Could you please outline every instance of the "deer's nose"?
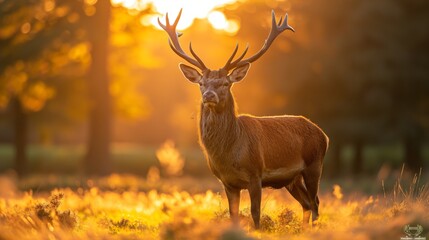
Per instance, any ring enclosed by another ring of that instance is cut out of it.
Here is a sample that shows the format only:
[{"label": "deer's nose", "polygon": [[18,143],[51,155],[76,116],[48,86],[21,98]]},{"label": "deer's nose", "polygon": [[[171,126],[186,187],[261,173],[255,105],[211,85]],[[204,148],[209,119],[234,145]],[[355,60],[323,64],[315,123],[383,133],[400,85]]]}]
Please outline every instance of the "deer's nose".
[{"label": "deer's nose", "polygon": [[218,103],[218,98],[216,93],[212,91],[206,91],[203,95],[203,102],[205,103],[209,102]]}]

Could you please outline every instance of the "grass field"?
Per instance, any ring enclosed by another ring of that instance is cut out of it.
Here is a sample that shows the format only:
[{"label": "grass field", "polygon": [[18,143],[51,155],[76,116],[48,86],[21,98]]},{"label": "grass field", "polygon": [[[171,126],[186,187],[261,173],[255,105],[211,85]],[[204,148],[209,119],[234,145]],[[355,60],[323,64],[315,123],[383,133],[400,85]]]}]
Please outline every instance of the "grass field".
[{"label": "grass field", "polygon": [[[403,226],[421,224],[425,230],[422,236],[428,237],[429,223],[429,195],[427,175],[414,175],[400,170],[379,171],[378,176],[360,178],[322,179],[320,198],[320,219],[311,229],[301,229],[302,211],[298,203],[284,190],[263,189],[261,228],[258,232],[254,230],[250,214],[250,204],[247,191],[243,191],[240,209],[241,218],[240,227],[234,227],[230,224],[226,198],[221,185],[209,172],[199,150],[178,151],[173,145],[166,144],[161,148],[130,151],[129,147],[116,148],[114,156],[115,167],[119,172],[106,177],[90,178],[80,174],[76,159],[82,156],[82,149],[58,148],[54,151],[38,147],[30,149],[31,166],[36,168],[35,173],[19,179],[11,171],[4,171],[0,176],[0,239],[323,239],[399,239],[404,235]],[[123,174],[131,165],[139,175]],[[8,156],[8,147],[0,149],[0,156]],[[7,167],[9,163],[2,158],[2,168]]]},{"label": "grass field", "polygon": [[[320,219],[315,227],[305,230],[301,229],[301,206],[284,190],[275,190],[265,189],[263,193],[261,230],[255,231],[251,220],[247,192],[243,191],[240,210],[241,214],[240,228],[234,228],[230,225],[226,199],[219,183],[213,179],[196,179],[187,177],[152,180],[131,175],[113,174],[107,177],[92,179],[72,177],[68,180],[61,176],[33,176],[17,181],[12,175],[3,175],[0,179],[0,239],[183,239],[360,239],[399,239],[404,236],[403,227],[408,224],[419,224],[429,230],[429,190],[416,180],[407,183],[397,184],[391,189],[379,195],[367,195],[356,193],[348,194],[342,193],[341,184],[333,185],[330,191],[321,192]],[[37,189],[25,191],[17,190],[26,186],[42,186],[48,182],[71,182],[71,178],[80,180],[71,187],[59,188],[49,191],[42,191]]]}]

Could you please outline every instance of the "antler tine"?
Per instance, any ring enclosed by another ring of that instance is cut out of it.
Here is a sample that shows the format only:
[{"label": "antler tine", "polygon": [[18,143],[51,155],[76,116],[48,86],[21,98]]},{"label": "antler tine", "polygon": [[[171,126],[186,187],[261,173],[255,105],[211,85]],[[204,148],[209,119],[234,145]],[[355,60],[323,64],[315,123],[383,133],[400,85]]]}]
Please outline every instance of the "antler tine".
[{"label": "antler tine", "polygon": [[[173,25],[175,29],[176,27],[177,26],[181,16],[182,12],[183,9],[181,8],[179,12],[177,18],[176,16],[176,20],[175,20]],[[168,12],[166,15],[168,21]]]},{"label": "antler tine", "polygon": [[[179,52],[179,50],[174,47],[170,39],[169,40],[169,45],[172,50],[178,55],[181,56],[182,54],[183,53]],[[194,64],[186,58],[184,58],[185,60],[192,64]]]},{"label": "antler tine", "polygon": [[280,20],[277,24],[276,19],[276,18],[274,10],[272,10],[272,26],[269,34],[262,47],[257,53],[250,57],[243,60],[241,60],[241,59],[247,51],[247,47],[243,55],[238,59],[229,65],[227,70],[229,70],[237,66],[239,66],[243,64],[248,62],[249,63],[253,62],[260,58],[269,48],[278,35],[280,35],[283,31],[288,30],[295,32],[295,31],[290,25],[289,26],[287,21],[288,19],[288,14],[285,14],[284,19],[280,18]]},{"label": "antler tine", "polygon": [[228,60],[224,67],[221,69],[228,71],[236,67],[239,62],[243,59],[247,52],[249,47],[249,44],[247,44],[245,49],[241,55],[235,60],[232,62],[231,62],[233,59],[238,49],[238,43],[235,48],[233,54],[231,56]]},{"label": "antler tine", "polygon": [[231,62],[235,56],[237,52],[239,44],[237,43],[234,50],[232,54],[229,58],[226,63],[222,69],[227,69]]},{"label": "antler tine", "polygon": [[169,18],[168,15],[168,11],[166,14],[166,25],[169,26],[170,26]]},{"label": "antler tine", "polygon": [[[272,17],[272,31],[274,28],[274,26],[277,26],[276,21],[276,17],[275,12],[273,9],[271,13]],[[280,20],[279,24],[280,26],[281,18]]]},{"label": "antler tine", "polygon": [[201,65],[204,69],[207,69],[205,65],[201,59],[199,57],[194,51],[192,48],[192,44],[190,41],[189,48],[191,53],[194,57]]},{"label": "antler tine", "polygon": [[284,22],[282,23],[281,28],[285,30],[288,29],[294,32],[295,32],[294,28],[289,25],[288,24],[288,14],[286,13],[284,18]]},{"label": "antler tine", "polygon": [[182,12],[182,8],[171,26],[167,12],[166,17],[166,23],[165,25],[161,23],[160,19],[158,17],[158,23],[164,31],[166,31],[169,37],[169,44],[173,51],[182,58],[193,65],[197,67],[203,71],[207,69],[203,62],[195,53],[190,46],[190,49],[192,54],[196,59],[196,60],[191,57],[184,52],[180,44],[178,39],[181,35],[176,32],[176,28],[180,19]]},{"label": "antler tine", "polygon": [[247,44],[245,49],[241,56],[235,60],[231,65],[234,66],[239,62],[240,62],[243,57],[244,59],[244,57],[246,54],[249,48],[249,44]]}]

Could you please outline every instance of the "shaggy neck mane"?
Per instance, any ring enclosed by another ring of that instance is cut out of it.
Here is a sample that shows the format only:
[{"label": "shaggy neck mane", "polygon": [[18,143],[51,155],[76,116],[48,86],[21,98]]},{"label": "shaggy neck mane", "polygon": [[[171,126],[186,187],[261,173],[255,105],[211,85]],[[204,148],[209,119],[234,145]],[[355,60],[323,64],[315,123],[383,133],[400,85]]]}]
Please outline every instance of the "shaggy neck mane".
[{"label": "shaggy neck mane", "polygon": [[204,107],[204,104],[201,104],[200,129],[200,134],[201,140],[207,152],[212,156],[219,156],[228,152],[237,140],[239,133],[239,128],[238,126],[235,108],[235,103],[230,92],[223,110],[219,110],[215,108]]}]

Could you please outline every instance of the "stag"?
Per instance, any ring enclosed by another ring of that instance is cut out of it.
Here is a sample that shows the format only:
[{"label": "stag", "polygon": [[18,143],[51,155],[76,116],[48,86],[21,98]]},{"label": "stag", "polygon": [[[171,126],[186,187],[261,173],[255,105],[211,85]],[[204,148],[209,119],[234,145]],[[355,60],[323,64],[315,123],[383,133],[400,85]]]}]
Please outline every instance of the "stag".
[{"label": "stag", "polygon": [[191,43],[189,47],[192,57],[185,53],[179,42],[180,34],[175,31],[183,10],[181,10],[172,25],[169,20],[167,12],[165,24],[158,19],[158,23],[168,34],[170,47],[179,56],[200,70],[181,63],[179,67],[185,78],[194,83],[199,84],[202,96],[199,124],[199,132],[200,142],[205,153],[209,167],[214,175],[222,182],[228,200],[230,216],[234,223],[238,224],[240,195],[241,190],[248,189],[251,201],[251,214],[256,229],[260,228],[260,209],[262,188],[269,187],[279,189],[285,187],[300,204],[303,210],[303,225],[308,226],[311,215],[313,224],[319,217],[319,204],[318,191],[324,157],[328,147],[328,138],[322,130],[308,119],[302,116],[293,116],[287,115],[279,116],[257,117],[249,115],[237,115],[236,106],[231,90],[232,85],[244,79],[252,63],[261,57],[269,48],[276,37],[286,30],[295,31],[287,22],[288,14],[277,23],[274,11],[272,11],[272,28],[262,48],[255,55],[244,59],[247,52],[248,46],[238,58],[234,59],[238,49],[238,43],[224,66],[218,70],[210,70],[193,50]]}]

